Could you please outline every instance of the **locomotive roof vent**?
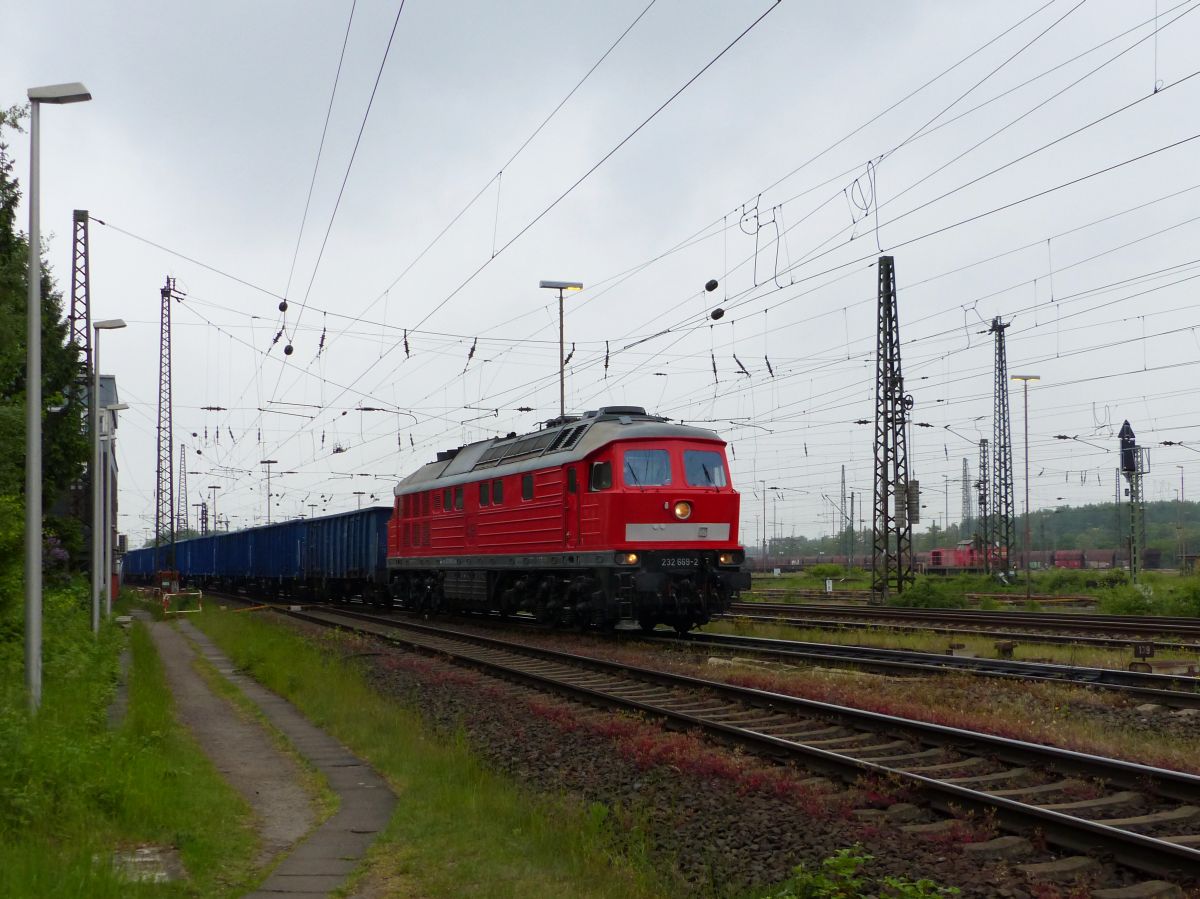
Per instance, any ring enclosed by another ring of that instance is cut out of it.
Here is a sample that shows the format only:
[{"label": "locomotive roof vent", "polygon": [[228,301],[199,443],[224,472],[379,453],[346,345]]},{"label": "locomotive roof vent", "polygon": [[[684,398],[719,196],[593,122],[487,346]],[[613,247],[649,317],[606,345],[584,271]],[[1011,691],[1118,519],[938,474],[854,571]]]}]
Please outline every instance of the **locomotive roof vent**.
[{"label": "locomotive roof vent", "polygon": [[463,447],[456,448],[437,452],[436,461],[441,462],[448,461],[456,457],[462,448]]},{"label": "locomotive roof vent", "polygon": [[643,407],[637,406],[606,406],[599,409],[597,414],[604,415],[647,415],[646,411]]}]

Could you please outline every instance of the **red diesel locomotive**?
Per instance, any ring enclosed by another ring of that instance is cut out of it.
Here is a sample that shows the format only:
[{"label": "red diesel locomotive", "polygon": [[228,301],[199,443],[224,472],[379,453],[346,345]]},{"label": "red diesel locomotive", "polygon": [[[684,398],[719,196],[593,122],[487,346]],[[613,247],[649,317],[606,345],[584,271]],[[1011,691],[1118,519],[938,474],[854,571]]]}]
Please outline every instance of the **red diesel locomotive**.
[{"label": "red diesel locomotive", "polygon": [[388,562],[393,599],[406,609],[527,613],[548,624],[611,628],[621,621],[634,621],[647,630],[662,622],[683,633],[725,609],[751,581],[737,537],[740,497],[730,484],[723,441],[712,431],[675,424],[633,407],[611,407],[554,420],[535,433],[485,440],[442,453],[398,484],[388,538]]}]

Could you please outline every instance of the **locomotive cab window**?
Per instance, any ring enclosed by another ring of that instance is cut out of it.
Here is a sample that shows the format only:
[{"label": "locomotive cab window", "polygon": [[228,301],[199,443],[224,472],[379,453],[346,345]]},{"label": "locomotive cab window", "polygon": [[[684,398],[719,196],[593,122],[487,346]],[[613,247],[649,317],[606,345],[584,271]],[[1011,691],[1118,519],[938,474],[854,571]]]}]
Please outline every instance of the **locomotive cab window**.
[{"label": "locomotive cab window", "polygon": [[482,508],[490,505],[490,486],[489,482],[484,482],[479,485],[479,503]]},{"label": "locomotive cab window", "polygon": [[442,511],[448,511],[451,509],[451,488],[444,488],[442,492]]},{"label": "locomotive cab window", "polygon": [[502,479],[494,479],[492,482],[492,500],[494,504],[501,505],[503,501],[503,483]]},{"label": "locomotive cab window", "polygon": [[612,488],[612,463],[608,461],[592,463],[590,470],[589,485],[589,490],[593,492],[606,490]]},{"label": "locomotive cab window", "polygon": [[719,452],[711,451],[685,450],[684,455],[685,482],[690,486],[711,487],[718,488],[727,486],[728,482],[722,457]]},{"label": "locomotive cab window", "polygon": [[567,491],[570,493],[577,493],[577,474],[575,468],[567,468]]},{"label": "locomotive cab window", "polygon": [[521,482],[522,498],[524,500],[531,500],[533,497],[533,478],[532,474],[527,474],[522,476]]},{"label": "locomotive cab window", "polygon": [[669,454],[666,449],[648,449],[644,450],[626,450],[624,454],[624,481],[627,486],[643,487],[648,486],[663,486],[671,484],[671,474]]},{"label": "locomotive cab window", "polygon": [[460,486],[455,488],[453,497],[454,503],[454,510],[461,511],[464,506],[464,492],[463,487]]}]

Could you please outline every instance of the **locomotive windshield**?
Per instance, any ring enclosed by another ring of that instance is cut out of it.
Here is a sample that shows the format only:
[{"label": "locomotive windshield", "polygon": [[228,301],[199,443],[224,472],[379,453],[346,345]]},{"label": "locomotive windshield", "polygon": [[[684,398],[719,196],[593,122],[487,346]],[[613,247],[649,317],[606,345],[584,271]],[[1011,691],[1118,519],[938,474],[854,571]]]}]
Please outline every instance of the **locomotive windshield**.
[{"label": "locomotive windshield", "polygon": [[627,486],[662,486],[671,484],[671,471],[668,451],[660,448],[650,450],[626,450],[624,454],[624,478]]},{"label": "locomotive windshield", "polygon": [[684,450],[685,481],[690,486],[724,487],[728,484],[722,456],[719,452],[694,450]]}]

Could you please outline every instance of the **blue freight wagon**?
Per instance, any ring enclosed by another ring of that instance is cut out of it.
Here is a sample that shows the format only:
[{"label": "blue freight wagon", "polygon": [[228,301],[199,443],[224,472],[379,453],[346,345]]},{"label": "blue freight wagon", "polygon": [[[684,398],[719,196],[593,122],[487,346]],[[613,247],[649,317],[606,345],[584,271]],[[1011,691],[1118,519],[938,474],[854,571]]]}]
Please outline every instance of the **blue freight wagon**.
[{"label": "blue freight wagon", "polygon": [[[344,599],[358,595],[368,602],[385,602],[388,596],[387,527],[392,511],[390,507],[374,507],[316,518],[292,520],[235,532],[212,534],[175,543],[175,566],[184,585],[216,590],[244,590],[260,595],[316,601]],[[151,584],[158,568],[165,565],[166,551],[150,547],[125,553],[122,577],[129,583]]]}]

